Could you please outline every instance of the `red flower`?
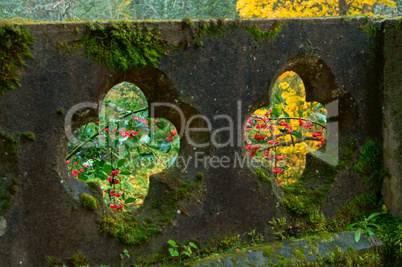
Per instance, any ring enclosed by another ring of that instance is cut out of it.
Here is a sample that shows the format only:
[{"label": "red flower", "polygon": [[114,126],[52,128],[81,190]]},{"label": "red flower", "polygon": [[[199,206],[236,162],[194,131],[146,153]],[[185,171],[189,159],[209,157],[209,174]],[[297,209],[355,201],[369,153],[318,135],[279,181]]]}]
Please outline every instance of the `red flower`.
[{"label": "red flower", "polygon": [[65,162],[68,164],[72,163],[68,160]]},{"label": "red flower", "polygon": [[285,155],[281,155],[283,156],[275,156],[275,159],[278,161],[283,160],[285,157]]},{"label": "red flower", "polygon": [[171,134],[164,140],[167,141],[172,141],[172,137],[178,134],[177,133],[176,131],[171,131]]}]

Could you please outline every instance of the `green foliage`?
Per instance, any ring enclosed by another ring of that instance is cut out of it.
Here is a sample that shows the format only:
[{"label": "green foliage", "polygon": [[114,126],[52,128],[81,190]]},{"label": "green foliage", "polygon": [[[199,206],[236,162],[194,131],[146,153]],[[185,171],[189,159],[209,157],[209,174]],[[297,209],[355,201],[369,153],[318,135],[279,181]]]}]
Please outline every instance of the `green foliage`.
[{"label": "green foliage", "polygon": [[376,233],[379,239],[384,243],[382,251],[385,255],[391,262],[393,261],[398,262],[402,262],[402,219],[394,217],[390,214],[385,215],[378,218],[376,224],[380,227]]},{"label": "green foliage", "polygon": [[33,44],[34,38],[23,26],[14,26],[0,21],[0,63],[1,61],[0,70],[0,95],[4,95],[6,91],[11,90],[20,85],[18,77],[18,69],[28,65],[24,62],[24,58],[33,59],[29,46]]},{"label": "green foliage", "polygon": [[82,255],[80,252],[76,253],[74,252],[72,256],[69,260],[70,263],[75,267],[82,267],[87,261],[87,256]]},{"label": "green foliage", "polygon": [[278,36],[282,28],[285,24],[282,22],[275,22],[270,30],[265,32],[261,30],[260,29],[257,25],[255,25],[252,27],[247,26],[245,29],[251,36],[251,37],[257,41],[261,40],[261,39],[265,40],[266,39],[273,39]]},{"label": "green foliage", "polygon": [[364,180],[369,186],[371,190],[376,191],[380,190],[382,186],[384,179],[390,175],[384,166],[383,159],[383,150],[381,144],[375,140],[367,139],[364,145],[364,147],[360,152],[360,157],[358,162],[354,165],[354,169],[364,175]]},{"label": "green foliage", "polygon": [[146,26],[140,27],[138,24],[123,22],[113,23],[105,27],[101,24],[89,24],[86,32],[82,39],[86,49],[86,53],[88,57],[98,62],[112,70],[125,70],[137,67],[157,67],[161,59],[167,54],[166,49],[166,41],[160,37],[160,32],[156,29],[148,30]]},{"label": "green foliage", "polygon": [[367,216],[374,211],[377,207],[378,200],[375,196],[371,194],[365,193],[363,195],[357,196],[351,201],[342,206],[336,213],[335,219],[330,223],[330,226],[333,231],[340,231],[344,228],[351,223],[362,219]]},{"label": "green foliage", "polygon": [[255,229],[250,232],[246,234],[250,237],[251,237],[251,244],[253,245],[257,245],[262,243],[264,239],[262,235],[260,233],[256,233]]},{"label": "green foliage", "polygon": [[91,196],[91,195],[85,193],[81,193],[83,194],[80,194],[80,200],[82,204],[83,205],[88,208],[93,210],[97,210],[98,208],[98,200]]},{"label": "green foliage", "polygon": [[382,212],[376,212],[369,215],[368,217],[361,221],[354,223],[351,224],[346,227],[347,230],[351,230],[353,228],[357,228],[355,234],[355,242],[357,243],[360,239],[362,233],[366,233],[368,236],[373,237],[374,235],[373,231],[369,228],[372,227],[379,228],[379,226],[373,223],[377,218],[379,216],[387,213],[387,208],[386,210],[385,204],[382,209]]},{"label": "green foliage", "polygon": [[189,242],[188,245],[179,246],[181,245],[179,245],[174,241],[170,239],[170,240],[166,242],[172,247],[170,249],[169,247],[169,252],[172,257],[177,257],[181,258],[186,257],[190,258],[193,257],[193,252],[192,248],[197,250],[198,248],[193,242]]},{"label": "green foliage", "polygon": [[212,239],[212,238],[207,242],[206,246],[202,248],[201,253],[201,254],[208,255],[215,253],[225,253],[233,251],[237,247],[241,246],[241,241],[240,243],[239,235],[234,233],[230,233],[232,234],[224,235],[218,235],[216,239]]}]

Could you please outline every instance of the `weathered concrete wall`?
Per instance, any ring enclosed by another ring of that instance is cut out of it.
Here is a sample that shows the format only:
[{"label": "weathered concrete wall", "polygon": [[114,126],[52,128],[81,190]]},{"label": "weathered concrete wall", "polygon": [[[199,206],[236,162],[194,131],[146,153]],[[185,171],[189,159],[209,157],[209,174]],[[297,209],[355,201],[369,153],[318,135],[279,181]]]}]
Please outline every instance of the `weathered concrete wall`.
[{"label": "weathered concrete wall", "polygon": [[385,163],[392,177],[390,180],[385,180],[383,191],[385,198],[385,202],[393,214],[402,218],[402,128],[402,114],[401,110],[402,104],[402,24],[388,23],[384,25],[385,32],[384,39],[384,157]]},{"label": "weathered concrete wall", "polygon": [[[186,211],[188,215],[175,213],[172,220],[162,226],[158,234],[141,246],[128,247],[105,233],[99,234],[95,220],[109,211],[103,206],[97,214],[80,205],[78,195],[83,192],[96,195],[88,186],[72,177],[65,164],[67,141],[64,125],[65,114],[56,112],[62,108],[67,111],[77,104],[84,102],[98,103],[113,86],[123,81],[132,82],[142,89],[150,104],[162,101],[179,106],[187,119],[194,115],[204,115],[212,121],[211,131],[201,134],[189,133],[190,137],[199,142],[210,141],[212,132],[222,127],[222,121],[212,119],[215,115],[226,114],[234,119],[234,145],[218,149],[210,143],[206,148],[194,150],[184,135],[181,139],[179,156],[195,159],[200,151],[208,156],[229,157],[234,165],[235,155],[246,155],[243,143],[243,129],[246,119],[257,109],[268,105],[271,87],[279,75],[288,69],[297,72],[303,80],[307,90],[307,100],[327,104],[337,100],[340,112],[329,119],[338,123],[340,131],[332,136],[339,141],[338,152],[342,155],[350,138],[355,137],[361,144],[366,137],[382,139],[382,86],[383,68],[382,41],[386,41],[385,69],[391,73],[384,78],[387,109],[385,125],[393,137],[393,144],[401,141],[399,122],[394,119],[401,116],[393,100],[401,90],[400,69],[400,35],[395,39],[385,38],[369,36],[366,32],[373,28],[381,29],[383,22],[369,23],[364,19],[329,18],[325,19],[288,19],[275,38],[257,41],[241,27],[258,25],[261,30],[268,31],[275,27],[276,20],[244,20],[224,36],[202,37],[203,46],[197,47],[190,38],[190,46],[177,51],[170,49],[157,68],[141,68],[124,71],[111,71],[86,57],[84,48],[74,49],[70,52],[56,48],[59,42],[71,42],[80,38],[86,28],[84,23],[25,25],[36,39],[31,49],[36,60],[26,60],[28,66],[19,74],[21,87],[6,93],[0,100],[0,127],[4,140],[11,136],[17,146],[0,148],[0,152],[15,153],[12,159],[0,154],[0,166],[7,177],[5,187],[15,182],[19,189],[12,197],[10,209],[0,217],[0,260],[6,266],[14,266],[22,261],[22,266],[44,266],[46,255],[67,258],[79,250],[95,264],[115,264],[120,261],[120,252],[127,248],[136,255],[164,250],[168,239],[187,241],[193,238],[204,241],[222,234],[237,233],[241,234],[255,230],[263,235],[267,241],[274,237],[268,221],[275,217],[293,217],[292,213],[279,201],[273,192],[280,192],[274,183],[261,183],[252,169],[238,165],[227,168],[198,167],[192,162],[186,173],[177,167],[152,177],[149,192],[143,207],[137,213],[138,218],[157,216],[161,211],[157,207],[171,200],[169,196],[187,179],[193,185],[198,183],[196,173],[201,172],[205,175],[202,184],[187,197],[179,198],[175,204]],[[330,219],[339,207],[367,190],[361,175],[354,171],[352,164],[346,164],[337,174],[321,210]],[[147,22],[148,27],[158,27],[170,45],[177,44],[191,35],[192,30],[181,22]],[[395,184],[400,183],[400,150],[388,149],[394,161],[387,161]],[[180,117],[174,109],[158,108],[155,116],[169,119],[180,132],[182,128]],[[96,120],[97,110],[91,114],[83,113],[75,120],[76,126]],[[400,209],[400,197],[391,186],[387,194],[395,196],[388,200],[393,210]],[[307,170],[315,173],[325,162],[309,160]],[[220,132],[217,140],[228,141],[228,132]],[[35,133],[35,142],[22,135],[27,132]],[[318,185],[321,178],[317,176],[313,187]],[[193,127],[201,126],[203,122],[196,122]]]}]

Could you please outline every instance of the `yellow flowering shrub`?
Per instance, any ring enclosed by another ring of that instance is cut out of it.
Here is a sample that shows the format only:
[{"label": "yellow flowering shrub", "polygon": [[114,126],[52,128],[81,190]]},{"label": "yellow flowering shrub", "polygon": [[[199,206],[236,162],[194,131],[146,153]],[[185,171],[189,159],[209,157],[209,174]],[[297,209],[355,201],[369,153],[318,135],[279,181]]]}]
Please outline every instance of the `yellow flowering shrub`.
[{"label": "yellow flowering shrub", "polygon": [[[287,1],[255,0],[238,0],[236,7],[241,17],[246,18],[274,18],[297,17],[314,17],[335,16],[339,16],[339,7],[338,0],[309,0],[305,1],[301,0]],[[375,3],[382,4],[391,7],[396,7],[395,1],[389,0],[346,0],[347,15],[356,15],[360,14],[373,15],[372,8]]]},{"label": "yellow flowering shrub", "polygon": [[306,102],[304,85],[300,77],[294,72],[289,71],[284,73],[279,77],[274,86],[271,95],[271,103],[270,107],[260,109],[256,111],[248,121],[246,129],[246,149],[255,160],[261,162],[261,165],[268,164],[275,174],[278,183],[293,183],[299,178],[305,167],[305,156],[308,152],[317,148],[325,143],[326,131],[326,110],[320,103],[314,102]]}]

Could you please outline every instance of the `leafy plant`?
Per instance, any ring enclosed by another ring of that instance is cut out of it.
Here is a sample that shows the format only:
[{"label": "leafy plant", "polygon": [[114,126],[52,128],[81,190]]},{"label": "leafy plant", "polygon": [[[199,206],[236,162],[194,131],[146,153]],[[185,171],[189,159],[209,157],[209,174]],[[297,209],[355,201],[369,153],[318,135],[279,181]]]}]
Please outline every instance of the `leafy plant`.
[{"label": "leafy plant", "polygon": [[169,248],[170,255],[173,257],[177,257],[181,258],[184,256],[191,258],[193,256],[193,252],[191,248],[195,249],[199,249],[198,248],[193,242],[189,242],[188,245],[184,245],[183,247],[180,247],[175,241],[171,240],[170,239],[167,243],[173,247]]},{"label": "leafy plant", "polygon": [[372,241],[371,237],[374,237],[374,232],[369,227],[374,228],[372,227],[379,229],[380,227],[376,224],[373,223],[377,218],[379,216],[387,213],[387,209],[386,209],[385,205],[383,205],[382,210],[382,212],[377,212],[373,213],[363,220],[349,225],[345,229],[350,230],[353,228],[357,228],[354,237],[356,243],[359,242],[362,233],[364,233],[368,235],[370,239]]}]

